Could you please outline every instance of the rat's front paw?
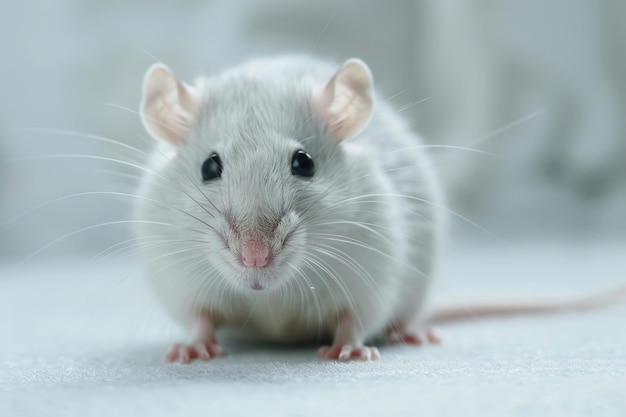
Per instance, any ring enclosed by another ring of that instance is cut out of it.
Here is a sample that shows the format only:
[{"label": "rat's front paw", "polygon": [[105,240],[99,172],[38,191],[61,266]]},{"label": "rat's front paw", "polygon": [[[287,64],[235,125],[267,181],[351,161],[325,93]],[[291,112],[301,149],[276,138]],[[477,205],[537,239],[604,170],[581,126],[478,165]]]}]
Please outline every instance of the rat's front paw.
[{"label": "rat's front paw", "polygon": [[166,355],[166,362],[173,362],[188,363],[194,359],[208,360],[212,358],[223,356],[226,354],[219,345],[209,342],[197,342],[189,345],[176,344],[172,346]]},{"label": "rat's front paw", "polygon": [[318,354],[321,358],[334,360],[347,361],[353,359],[358,359],[364,361],[371,361],[379,359],[380,355],[378,349],[375,347],[361,346],[363,347],[353,347],[350,345],[333,345],[331,346],[321,346],[318,350]]}]

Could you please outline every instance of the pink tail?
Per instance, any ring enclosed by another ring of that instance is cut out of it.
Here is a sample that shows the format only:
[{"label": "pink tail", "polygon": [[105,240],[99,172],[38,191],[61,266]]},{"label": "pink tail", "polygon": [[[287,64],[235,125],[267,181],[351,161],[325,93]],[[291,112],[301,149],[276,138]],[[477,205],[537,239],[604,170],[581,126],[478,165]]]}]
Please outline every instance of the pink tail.
[{"label": "pink tail", "polygon": [[584,311],[599,308],[626,301],[626,285],[606,292],[586,297],[573,300],[558,301],[542,303],[534,303],[530,302],[521,304],[495,304],[491,305],[487,304],[480,305],[480,304],[447,308],[436,310],[427,317],[426,323],[430,325],[437,325],[443,323],[493,317],[504,317],[524,315],[534,315]]}]

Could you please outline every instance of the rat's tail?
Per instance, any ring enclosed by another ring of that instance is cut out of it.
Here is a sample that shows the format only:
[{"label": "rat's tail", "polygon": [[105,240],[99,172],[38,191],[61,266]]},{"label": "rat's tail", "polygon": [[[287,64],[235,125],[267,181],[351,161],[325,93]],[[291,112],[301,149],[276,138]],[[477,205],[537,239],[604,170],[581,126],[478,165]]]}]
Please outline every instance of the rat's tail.
[{"label": "rat's tail", "polygon": [[535,315],[584,311],[608,306],[620,302],[626,302],[626,285],[606,292],[585,297],[571,300],[548,302],[534,302],[511,304],[480,304],[437,309],[430,314],[426,319],[426,323],[430,325],[437,325],[450,322],[495,317],[504,317],[524,315]]}]

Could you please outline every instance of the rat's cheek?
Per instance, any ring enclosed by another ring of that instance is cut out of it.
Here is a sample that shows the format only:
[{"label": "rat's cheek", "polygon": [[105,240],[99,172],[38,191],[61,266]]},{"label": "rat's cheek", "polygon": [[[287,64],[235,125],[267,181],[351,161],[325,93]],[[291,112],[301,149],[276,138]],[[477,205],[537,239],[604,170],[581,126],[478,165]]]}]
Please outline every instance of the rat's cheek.
[{"label": "rat's cheek", "polygon": [[231,275],[238,271],[239,262],[238,257],[239,239],[232,233],[227,230],[216,228],[216,230],[208,232],[206,238],[201,240],[204,240],[205,256],[207,261],[215,268],[219,268],[226,275]]},{"label": "rat's cheek", "polygon": [[283,248],[291,244],[297,234],[305,234],[304,226],[299,215],[294,211],[290,211],[282,217],[274,232],[274,243],[273,248],[276,252],[283,250]]},{"label": "rat's cheek", "polygon": [[[276,255],[276,265],[282,267],[289,266],[298,270],[302,269],[306,257],[311,254],[307,244],[306,231],[302,226],[293,230],[286,238],[280,250]],[[280,275],[285,274],[283,270]]]},{"label": "rat's cheek", "polygon": [[[236,230],[233,229],[230,224],[230,221],[226,219],[220,219],[214,227],[213,231],[208,231],[211,235],[215,235],[216,240],[220,243],[221,247],[227,249],[231,251],[235,248],[239,248],[239,238]],[[211,241],[215,239],[213,239],[207,239]]]}]

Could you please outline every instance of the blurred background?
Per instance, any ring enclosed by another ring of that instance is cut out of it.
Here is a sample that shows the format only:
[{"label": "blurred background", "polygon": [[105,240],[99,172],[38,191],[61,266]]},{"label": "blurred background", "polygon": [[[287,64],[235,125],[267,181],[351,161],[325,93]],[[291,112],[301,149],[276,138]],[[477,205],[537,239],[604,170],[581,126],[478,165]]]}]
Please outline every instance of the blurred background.
[{"label": "blurred background", "polygon": [[[432,149],[447,189],[450,208],[509,241],[555,240],[560,242],[614,240],[626,237],[626,2],[618,0],[497,0],[453,1],[443,0],[399,1],[349,0],[288,1],[148,0],[135,1],[109,0],[33,0],[0,4],[0,256],[5,262],[65,256],[89,257],[129,238],[132,199],[92,193],[106,191],[130,192],[134,187],[137,171],[105,158],[139,162],[144,155],[109,142],[104,137],[148,151],[153,145],[136,115],[143,73],[157,59],[167,64],[184,80],[224,69],[256,56],[295,52],[312,54],[339,62],[356,55],[370,64],[379,90],[419,131],[427,143],[468,147],[495,153],[497,158],[455,149]],[[494,241],[489,235],[465,221],[452,220],[453,241]]]}]

